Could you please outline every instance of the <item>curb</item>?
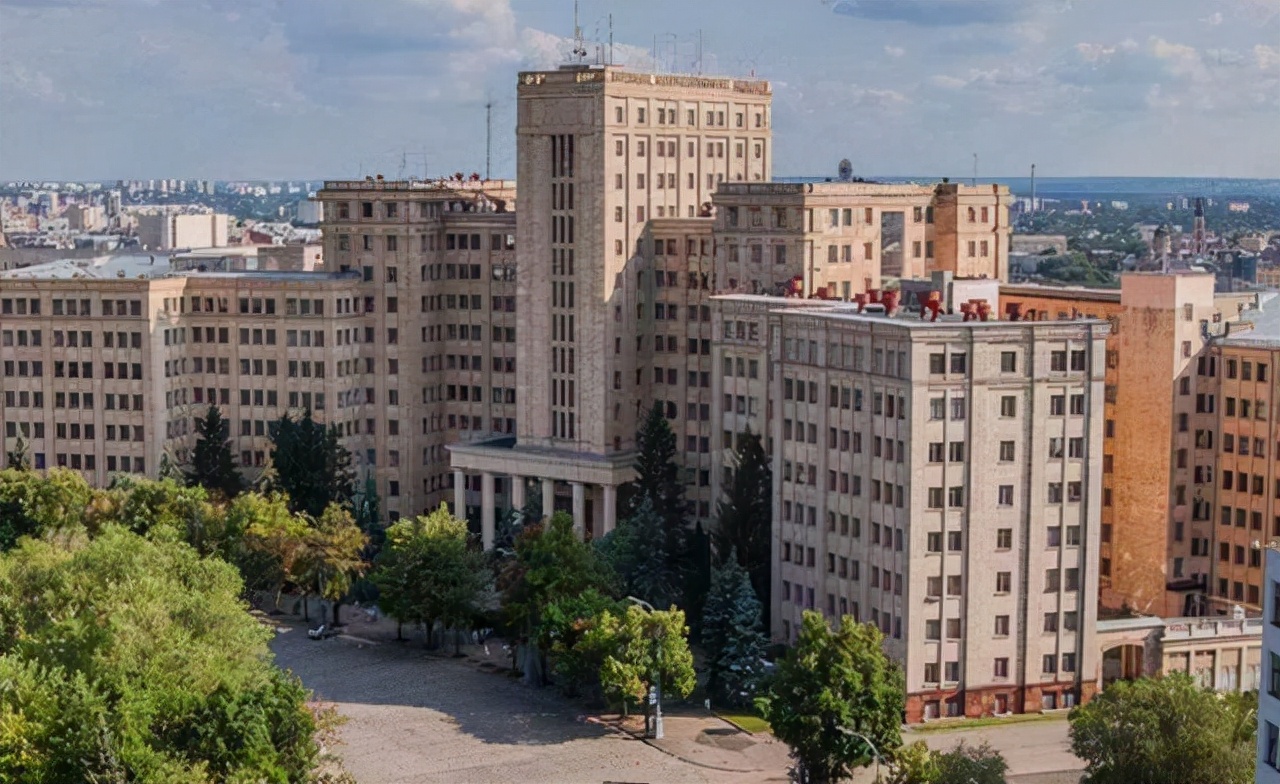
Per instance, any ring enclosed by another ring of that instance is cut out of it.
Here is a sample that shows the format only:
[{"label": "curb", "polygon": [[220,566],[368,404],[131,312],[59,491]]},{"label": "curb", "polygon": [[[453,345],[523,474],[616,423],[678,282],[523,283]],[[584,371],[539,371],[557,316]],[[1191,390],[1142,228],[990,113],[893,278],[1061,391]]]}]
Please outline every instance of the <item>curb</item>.
[{"label": "curb", "polygon": [[665,754],[688,764],[707,769],[731,773],[750,774],[766,772],[762,769],[754,768],[746,769],[725,767],[706,763],[686,757],[657,744],[654,740],[646,737],[642,734],[634,732],[614,722],[600,721],[600,725],[609,727],[615,731],[622,733],[651,747],[660,751]]}]

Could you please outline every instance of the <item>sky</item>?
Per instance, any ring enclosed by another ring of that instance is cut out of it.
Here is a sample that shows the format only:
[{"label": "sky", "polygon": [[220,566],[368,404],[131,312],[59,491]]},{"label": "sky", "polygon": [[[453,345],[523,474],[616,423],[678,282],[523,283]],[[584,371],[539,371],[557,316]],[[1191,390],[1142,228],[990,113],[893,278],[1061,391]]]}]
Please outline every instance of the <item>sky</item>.
[{"label": "sky", "polygon": [[[766,78],[773,83],[775,176],[833,174],[843,157],[862,175],[970,176],[976,153],[982,177],[1024,176],[1034,162],[1039,176],[1139,176],[1280,177],[1280,0],[580,0],[580,24],[593,57],[613,18],[614,61],[630,68]],[[572,47],[572,0],[0,0],[0,179],[114,180],[120,178],[306,179],[485,172],[486,104],[492,104],[492,175],[513,176],[516,72],[560,65]]]}]

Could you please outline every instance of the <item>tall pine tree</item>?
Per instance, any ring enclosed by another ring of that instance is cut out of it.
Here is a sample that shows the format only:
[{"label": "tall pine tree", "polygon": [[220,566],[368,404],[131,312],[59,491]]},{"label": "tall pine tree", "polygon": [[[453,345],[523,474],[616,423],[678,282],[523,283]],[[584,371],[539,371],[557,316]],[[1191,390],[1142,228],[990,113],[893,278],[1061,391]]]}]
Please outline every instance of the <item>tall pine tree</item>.
[{"label": "tall pine tree", "polygon": [[195,425],[197,436],[189,469],[184,473],[187,486],[199,486],[211,493],[219,493],[230,500],[244,490],[244,482],[236,467],[229,440],[229,422],[223,418],[219,409],[211,404],[202,419],[196,421]]},{"label": "tall pine tree", "polygon": [[350,453],[341,445],[336,425],[328,428],[314,420],[309,410],[296,420],[286,415],[271,425],[270,432],[273,445],[271,459],[275,474],[275,489],[288,493],[290,510],[319,517],[332,502],[350,506],[353,497],[354,479]]},{"label": "tall pine tree", "polygon": [[750,705],[764,674],[762,661],[767,640],[761,630],[761,605],[753,590],[747,573],[730,553],[723,566],[714,570],[702,617],[702,640],[706,653],[710,673],[709,688],[713,695],[731,705]]},{"label": "tall pine tree", "polygon": [[626,486],[626,512],[628,516],[635,514],[644,498],[648,498],[655,513],[662,519],[666,540],[666,548],[669,558],[683,560],[688,532],[685,515],[684,486],[680,479],[676,458],[676,438],[659,402],[651,408],[637,435],[636,479]]},{"label": "tall pine tree", "polygon": [[764,607],[764,625],[768,628],[770,600],[770,579],[772,524],[772,479],[770,461],[759,436],[748,429],[739,438],[735,453],[733,478],[726,491],[726,496],[717,506],[717,524],[713,532],[717,563],[724,564],[733,553],[738,563],[746,570],[756,595]]}]

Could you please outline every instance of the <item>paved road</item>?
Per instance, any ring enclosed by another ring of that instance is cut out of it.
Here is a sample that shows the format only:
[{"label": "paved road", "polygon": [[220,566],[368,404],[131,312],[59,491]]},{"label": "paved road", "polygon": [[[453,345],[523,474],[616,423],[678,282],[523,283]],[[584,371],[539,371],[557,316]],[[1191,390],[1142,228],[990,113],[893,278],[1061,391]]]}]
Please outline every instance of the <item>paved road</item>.
[{"label": "paved road", "polygon": [[[785,748],[758,746],[733,766],[758,772],[745,774],[695,765],[585,719],[578,709],[549,690],[530,689],[505,675],[481,671],[473,663],[427,655],[418,643],[399,644],[367,631],[372,640],[340,638],[316,642],[306,638],[304,626],[283,622],[272,646],[281,665],[293,670],[320,699],[336,703],[348,722],[340,730],[344,743],[338,750],[348,771],[362,784],[543,782],[554,784],[617,782],[628,784],[756,784],[785,781]],[[923,738],[933,749],[950,749],[961,739],[974,745],[989,740],[1010,762],[1010,784],[1078,784],[1081,762],[1068,752],[1066,720],[1052,720],[953,731],[904,734],[906,743]],[[716,750],[692,748],[685,758],[698,761],[725,756]],[[872,781],[870,769],[853,777],[854,784]]]},{"label": "paved road", "polygon": [[616,782],[727,783],[735,777],[681,762],[652,747],[581,719],[571,707],[551,692],[528,689],[507,676],[479,671],[469,664],[425,655],[419,647],[388,643],[374,646],[340,638],[318,642],[309,640],[300,626],[283,626],[272,645],[280,664],[294,671],[320,699],[337,703],[340,713],[350,719],[342,729],[344,745],[337,749],[347,770],[362,784],[398,784],[438,782],[452,784],[514,782],[561,784]]}]

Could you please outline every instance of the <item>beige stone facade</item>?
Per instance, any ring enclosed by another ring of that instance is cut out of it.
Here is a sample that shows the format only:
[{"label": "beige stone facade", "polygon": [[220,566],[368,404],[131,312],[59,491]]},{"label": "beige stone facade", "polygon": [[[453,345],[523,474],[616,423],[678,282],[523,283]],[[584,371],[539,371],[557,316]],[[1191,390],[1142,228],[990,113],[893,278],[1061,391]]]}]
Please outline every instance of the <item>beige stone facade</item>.
[{"label": "beige stone facade", "polygon": [[715,298],[713,354],[723,400],[717,461],[727,467],[731,442],[747,427],[766,433],[774,464],[773,637],[790,641],[806,608],[876,623],[888,637],[888,649],[906,668],[909,721],[945,715],[988,715],[1063,706],[1091,694],[1098,658],[1093,640],[1101,481],[1095,457],[1101,448],[1104,345],[1109,326],[1103,321],[1049,322],[922,321],[917,317],[856,314],[853,308],[741,295]]}]

